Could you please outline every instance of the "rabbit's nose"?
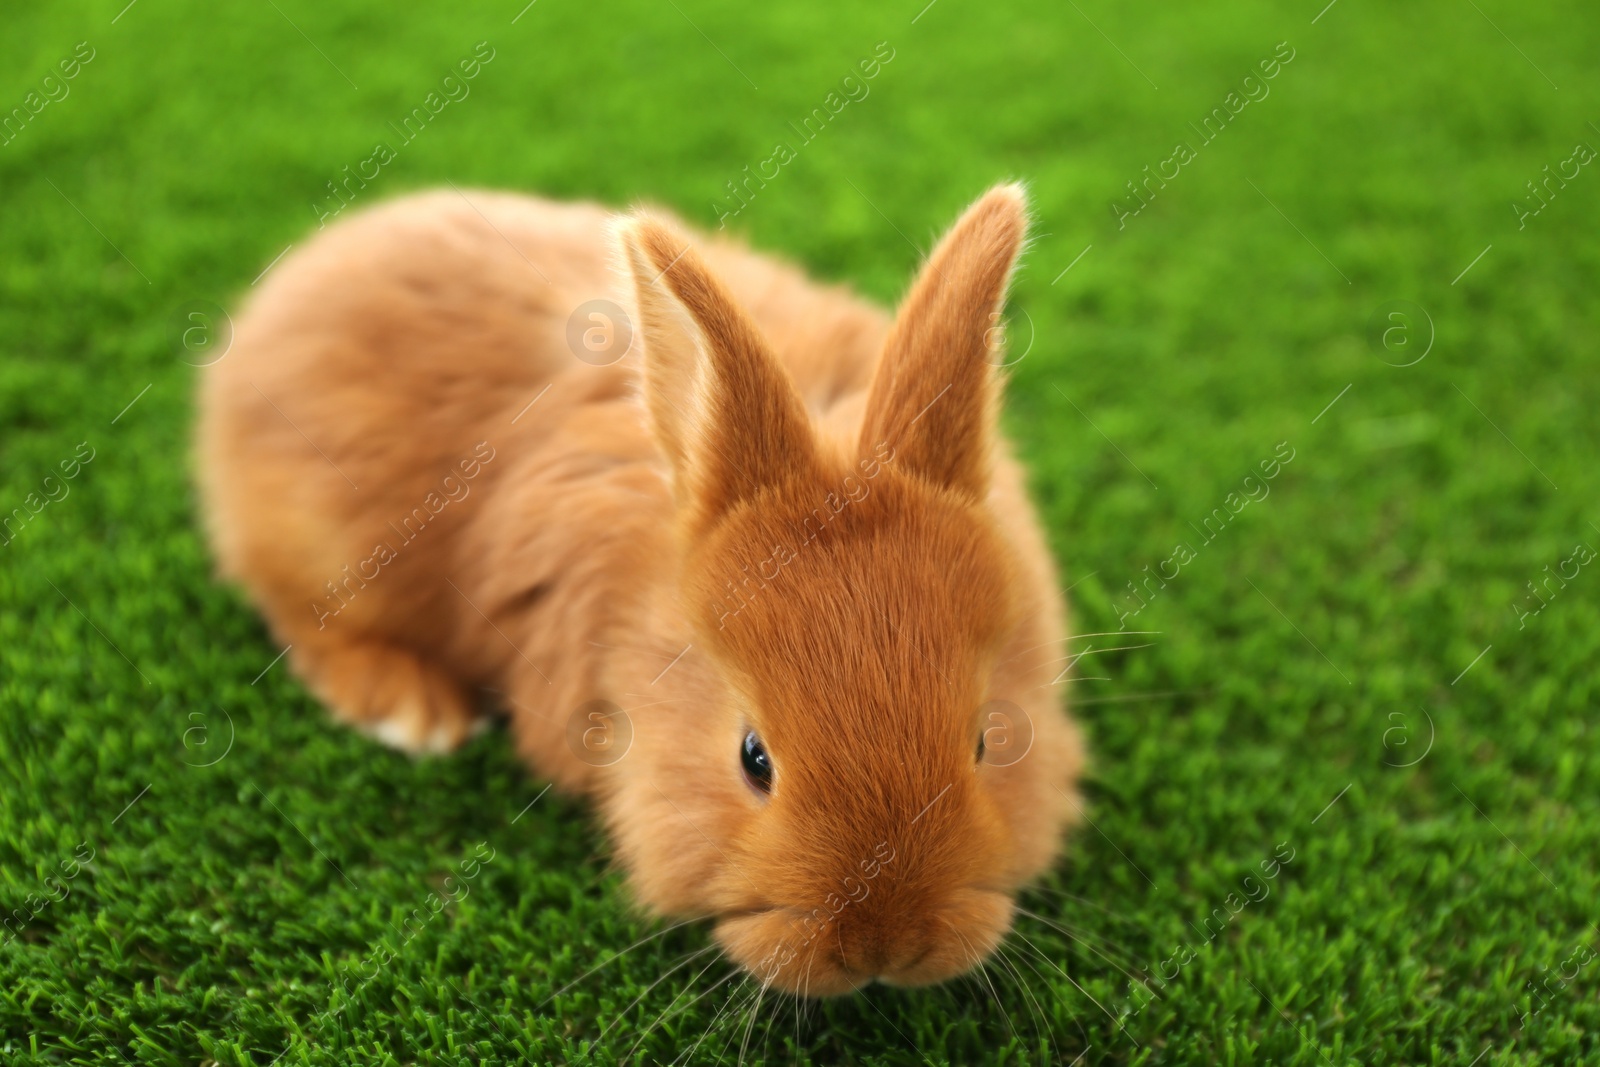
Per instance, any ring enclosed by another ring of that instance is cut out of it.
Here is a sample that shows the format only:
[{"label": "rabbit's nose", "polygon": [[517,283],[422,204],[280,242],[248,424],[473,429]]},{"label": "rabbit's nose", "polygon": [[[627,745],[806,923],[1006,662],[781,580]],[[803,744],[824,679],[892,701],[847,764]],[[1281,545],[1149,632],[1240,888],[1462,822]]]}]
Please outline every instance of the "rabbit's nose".
[{"label": "rabbit's nose", "polygon": [[868,920],[847,923],[841,922],[837,937],[838,954],[841,967],[850,973],[868,978],[875,977],[881,973],[891,956],[889,932],[876,921]]},{"label": "rabbit's nose", "polygon": [[874,976],[891,985],[916,986],[940,982],[976,967],[995,950],[1010,928],[1014,902],[1004,894],[987,890],[959,889],[941,904],[894,917],[893,922],[858,922],[853,929],[840,928],[840,964],[852,972]]},{"label": "rabbit's nose", "polygon": [[847,972],[864,980],[880,978],[896,984],[896,976],[912,974],[937,946],[941,934],[919,916],[903,922],[901,918],[864,913],[856,916],[841,916],[835,943],[840,966]]}]

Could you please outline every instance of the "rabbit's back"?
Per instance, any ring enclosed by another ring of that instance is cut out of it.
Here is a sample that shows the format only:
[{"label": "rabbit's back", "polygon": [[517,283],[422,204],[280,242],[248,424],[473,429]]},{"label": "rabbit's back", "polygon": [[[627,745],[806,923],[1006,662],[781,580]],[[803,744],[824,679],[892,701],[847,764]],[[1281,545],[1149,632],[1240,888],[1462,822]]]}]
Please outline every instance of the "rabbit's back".
[{"label": "rabbit's back", "polygon": [[[268,601],[280,600],[287,584],[309,607],[324,584],[370,552],[376,530],[410,513],[452,473],[459,479],[478,442],[503,443],[518,410],[556,378],[588,369],[591,378],[620,376],[563,356],[564,291],[607,292],[604,254],[594,236],[605,224],[601,211],[481,194],[436,193],[388,204],[319,235],[274,267],[235,324],[232,347],[203,377],[198,461],[214,542],[222,569]],[[476,490],[494,482],[493,463],[481,469]],[[440,529],[453,525],[447,510],[439,515]]]},{"label": "rabbit's back", "polygon": [[[222,572],[245,585],[317,694],[348,718],[383,721],[384,707],[409,697],[363,695],[384,687],[425,691],[418,724],[470,703],[463,686],[504,686],[507,671],[586,654],[570,640],[602,631],[595,586],[628,590],[642,581],[629,571],[652,553],[615,545],[665,536],[665,486],[637,393],[640,344],[612,363],[572,341],[589,326],[588,310],[630,306],[611,263],[610,213],[599,207],[478,191],[445,190],[408,197],[351,217],[306,241],[270,270],[235,324],[232,348],[202,376],[197,461],[212,541]],[[696,241],[762,329],[819,418],[846,421],[868,381],[888,323],[882,310],[730,241]],[[574,693],[591,683],[589,664],[572,663]],[[591,587],[578,606],[559,594],[580,581]],[[455,729],[430,746],[459,740]]]}]

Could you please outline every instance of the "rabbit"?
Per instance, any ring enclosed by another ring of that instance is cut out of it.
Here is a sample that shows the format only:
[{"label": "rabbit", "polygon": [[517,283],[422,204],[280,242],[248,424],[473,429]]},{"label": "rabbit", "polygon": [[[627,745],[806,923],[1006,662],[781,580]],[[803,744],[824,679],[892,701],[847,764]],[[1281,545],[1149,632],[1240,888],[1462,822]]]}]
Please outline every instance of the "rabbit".
[{"label": "rabbit", "polygon": [[1078,812],[1086,748],[1057,687],[1066,622],[1064,597],[1020,467],[998,435],[1000,311],[1028,229],[1025,190],[1002,183],[972,204],[934,250],[895,314],[728,240],[703,237],[656,208],[617,216],[598,206],[454,188],[403,197],[336,221],[271,269],[237,319],[227,354],[201,372],[196,451],[202,510],[221,576],[241,584],[287,651],[292,670],[338,719],[410,753],[449,752],[498,713],[532,772],[595,802],[634,899],[652,915],[708,919],[723,953],[765,985],[808,997],[846,994],[874,980],[906,986],[936,983],[979,965],[1010,930],[1017,893],[1054,863]]}]

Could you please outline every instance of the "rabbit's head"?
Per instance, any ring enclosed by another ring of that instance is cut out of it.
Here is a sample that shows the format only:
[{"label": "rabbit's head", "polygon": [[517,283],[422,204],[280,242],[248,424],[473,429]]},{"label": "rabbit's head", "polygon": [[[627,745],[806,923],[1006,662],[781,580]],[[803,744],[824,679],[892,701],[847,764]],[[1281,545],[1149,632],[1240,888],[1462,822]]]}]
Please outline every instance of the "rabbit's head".
[{"label": "rabbit's head", "polygon": [[[783,365],[681,234],[650,216],[631,218],[620,230],[644,342],[644,389],[653,431],[671,470],[681,545],[667,610],[685,617],[694,650],[649,688],[653,706],[635,716],[634,752],[614,769],[608,814],[637,892],[666,912],[713,915],[722,948],[764,983],[811,996],[844,993],[874,979],[914,986],[963,973],[993,951],[1010,927],[1016,891],[1055,857],[1080,756],[1048,672],[1026,669],[1028,647],[1059,637],[1059,599],[1040,585],[992,502],[996,415],[995,324],[1027,226],[1023,192],[1008,184],[974,203],[934,251],[889,332],[856,436],[842,441],[818,432]],[[1032,750],[994,759],[992,702],[1004,698]]]}]

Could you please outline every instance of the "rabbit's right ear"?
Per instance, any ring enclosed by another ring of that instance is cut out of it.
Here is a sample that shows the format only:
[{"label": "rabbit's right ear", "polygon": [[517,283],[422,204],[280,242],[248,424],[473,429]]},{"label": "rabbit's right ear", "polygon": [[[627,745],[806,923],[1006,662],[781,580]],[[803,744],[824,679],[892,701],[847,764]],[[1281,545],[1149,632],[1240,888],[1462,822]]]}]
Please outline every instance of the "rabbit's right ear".
[{"label": "rabbit's right ear", "polygon": [[787,480],[813,473],[816,449],[809,418],[794,384],[761,335],[680,232],[656,218],[637,216],[623,221],[617,233],[636,292],[640,334],[644,343],[644,389],[655,436],[671,464],[676,502],[689,511],[691,524],[703,529],[735,505]]}]

